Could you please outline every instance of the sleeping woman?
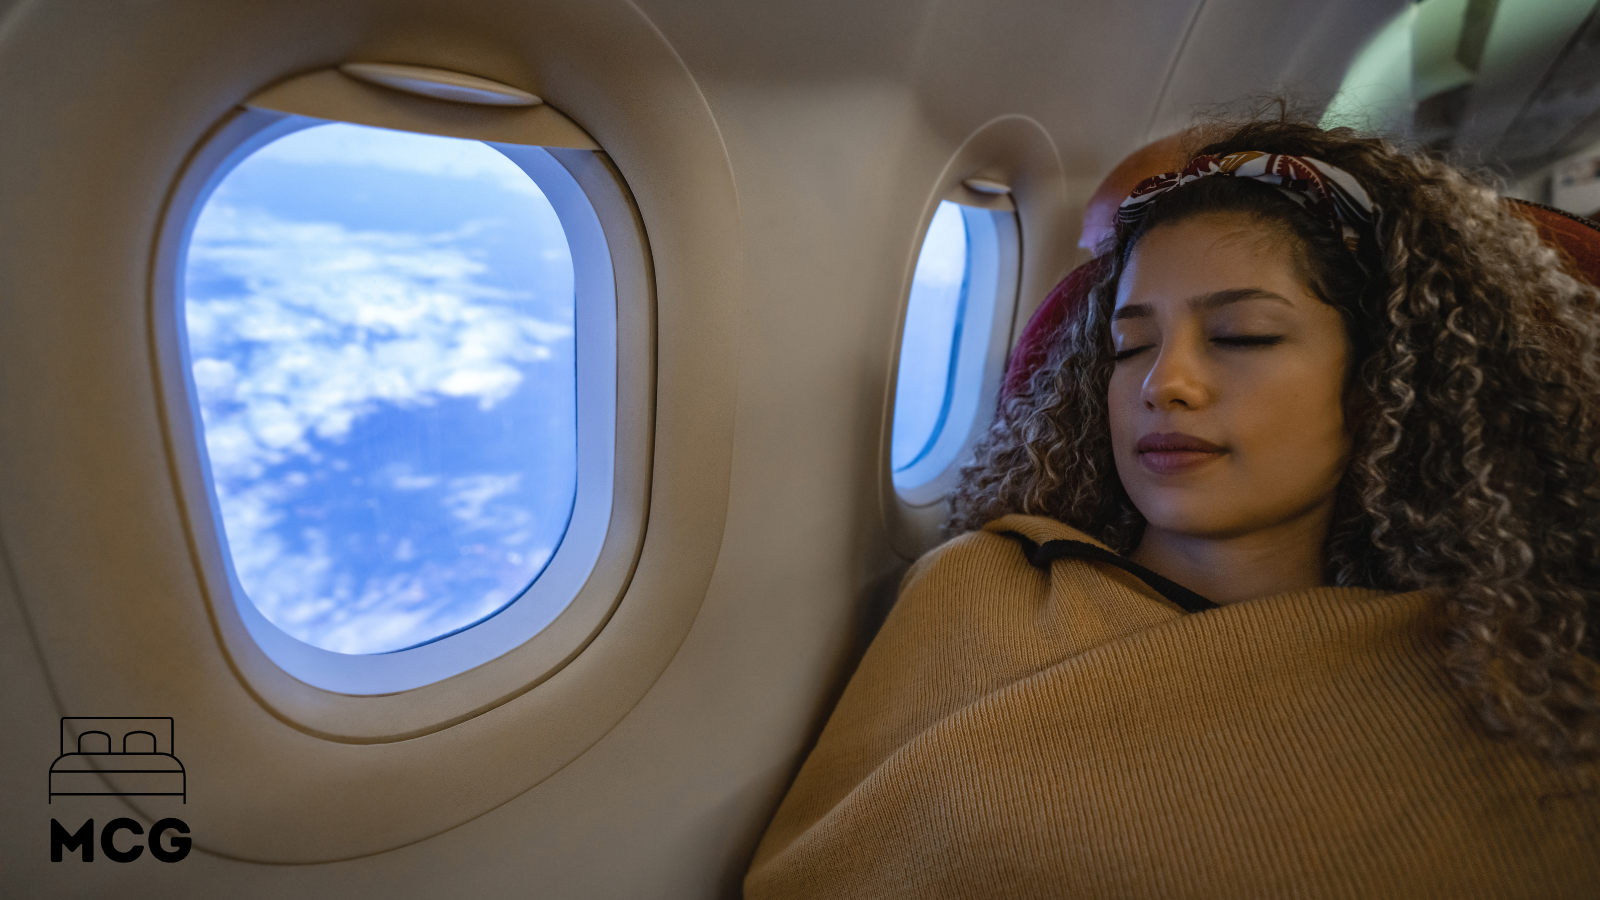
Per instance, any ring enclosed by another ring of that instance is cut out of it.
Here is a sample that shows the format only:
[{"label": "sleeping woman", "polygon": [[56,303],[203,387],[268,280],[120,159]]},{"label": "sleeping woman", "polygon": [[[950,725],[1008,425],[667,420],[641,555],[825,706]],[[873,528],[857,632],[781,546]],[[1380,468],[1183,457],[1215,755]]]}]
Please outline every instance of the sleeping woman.
[{"label": "sleeping woman", "polygon": [[745,882],[746,897],[1593,897],[1600,888],[1600,437],[1600,291],[1576,278],[1532,226],[1479,179],[1381,140],[1289,122],[1255,122],[1201,149],[1179,170],[1144,181],[1122,204],[1085,305],[1057,329],[1046,361],[1005,403],[954,497],[949,540],[918,560],[761,842]]}]

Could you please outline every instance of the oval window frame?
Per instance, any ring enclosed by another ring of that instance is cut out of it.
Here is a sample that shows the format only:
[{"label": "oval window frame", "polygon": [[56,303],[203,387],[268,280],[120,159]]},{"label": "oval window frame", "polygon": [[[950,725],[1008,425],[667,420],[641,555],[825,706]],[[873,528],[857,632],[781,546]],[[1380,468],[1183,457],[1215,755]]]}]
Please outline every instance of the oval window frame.
[{"label": "oval window frame", "polygon": [[[1006,347],[1012,347],[1047,291],[1082,259],[1074,244],[1083,201],[1091,194],[1095,182],[1068,179],[1060,151],[1043,125],[1027,115],[1013,113],[996,116],[966,135],[938,171],[906,172],[915,189],[925,197],[919,220],[906,226],[917,240],[908,244],[903,279],[902,305],[893,321],[893,333],[885,343],[885,368],[878,457],[880,517],[891,546],[901,559],[911,562],[950,536],[944,529],[950,512],[949,497],[959,480],[962,457],[950,468],[949,480],[919,496],[908,497],[894,486],[891,459],[893,410],[906,303],[926,228],[941,200],[949,199],[981,208],[1014,210],[1019,230],[1019,273]],[[979,411],[985,422],[972,437],[973,446],[982,439],[995,406]],[[1007,351],[1002,351],[997,377],[1002,381]]]},{"label": "oval window frame", "polygon": [[[623,595],[641,547],[647,508],[653,360],[653,287],[644,232],[629,190],[610,160],[580,128],[546,105],[525,109],[481,108],[415,97],[359,83],[332,69],[274,84],[229,113],[201,142],[178,179],[157,239],[149,312],[166,438],[184,521],[215,632],[237,677],[274,714],[308,731],[336,739],[360,741],[401,739],[445,727],[531,689],[563,668],[599,633]],[[495,615],[419,646],[381,654],[343,654],[314,647],[287,634],[262,615],[235,578],[210,478],[183,322],[182,287],[190,234],[207,197],[239,161],[287,133],[324,122],[343,122],[489,143],[530,176],[549,200],[562,224],[575,261],[578,469],[573,514],[563,538],[540,576]],[[566,594],[571,598],[552,616],[541,611],[541,602]]]}]

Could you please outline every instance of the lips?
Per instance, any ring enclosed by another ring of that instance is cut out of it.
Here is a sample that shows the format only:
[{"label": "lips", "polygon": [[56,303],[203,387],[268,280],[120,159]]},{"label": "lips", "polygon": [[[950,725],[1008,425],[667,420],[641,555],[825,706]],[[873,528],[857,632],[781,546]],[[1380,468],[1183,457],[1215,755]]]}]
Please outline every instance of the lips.
[{"label": "lips", "polygon": [[1140,438],[1136,445],[1136,451],[1140,453],[1168,451],[1219,452],[1225,448],[1192,435],[1173,432],[1171,433],[1151,433]]}]

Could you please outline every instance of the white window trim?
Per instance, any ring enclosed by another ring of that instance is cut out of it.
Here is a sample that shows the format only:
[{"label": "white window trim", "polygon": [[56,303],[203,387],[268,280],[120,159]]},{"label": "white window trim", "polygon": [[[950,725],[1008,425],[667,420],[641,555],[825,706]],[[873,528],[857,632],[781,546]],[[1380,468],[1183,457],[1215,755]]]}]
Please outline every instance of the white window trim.
[{"label": "white window trim", "polygon": [[[610,516],[616,400],[616,300],[605,233],[586,195],[571,174],[543,147],[494,145],[534,181],[556,212],[570,247],[575,277],[575,323],[577,462],[575,497],[568,525],[543,571],[520,594],[507,598],[507,605],[487,618],[418,646],[386,653],[346,654],[320,648],[294,637],[265,617],[240,583],[227,552],[227,579],[236,609],[250,635],[283,671],[313,686],[338,693],[358,695],[394,693],[439,681],[505,654],[546,628],[579,592],[598,559]],[[268,144],[321,121],[285,114],[241,140],[209,175],[195,211],[238,163]],[[228,547],[214,490],[205,491],[213,532],[221,546]],[[198,423],[198,403],[186,346],[182,365],[190,403]],[[186,253],[194,221],[179,239]],[[203,452],[207,488],[212,484],[209,462]],[[204,434],[193,435],[203,450]]]},{"label": "white window trim", "polygon": [[[359,103],[341,108],[342,121],[487,141],[531,176],[557,211],[572,252],[575,272],[578,464],[574,508],[566,533],[538,578],[502,610],[479,623],[412,648],[382,654],[346,655],[310,646],[268,622],[245,594],[232,570],[207,462],[180,301],[187,243],[205,199],[237,161],[279,137],[319,120],[283,110],[284,104],[246,105],[226,118],[193,155],[166,209],[152,277],[152,328],[174,474],[217,634],[237,674],[268,707],[314,732],[355,740],[382,739],[434,729],[496,704],[545,680],[577,656],[609,618],[627,585],[642,541],[647,500],[652,323],[648,260],[638,213],[613,166],[585,138],[566,140],[577,127],[546,106],[536,107],[541,117],[508,128],[501,109],[453,111],[448,122],[395,121],[393,105],[426,114],[436,102],[364,87],[385,116],[350,115]],[[513,145],[504,139],[564,134],[558,146]],[[628,290],[627,302],[619,304],[621,285]],[[453,677],[472,671],[470,682]]]}]

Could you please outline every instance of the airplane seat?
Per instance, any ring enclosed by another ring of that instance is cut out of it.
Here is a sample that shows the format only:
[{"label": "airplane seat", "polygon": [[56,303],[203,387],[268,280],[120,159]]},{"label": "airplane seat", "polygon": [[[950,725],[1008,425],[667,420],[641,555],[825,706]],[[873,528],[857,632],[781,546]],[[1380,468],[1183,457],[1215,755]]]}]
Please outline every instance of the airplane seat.
[{"label": "airplane seat", "polygon": [[[1045,361],[1052,336],[1069,314],[1081,308],[1098,275],[1102,257],[1095,257],[1074,269],[1055,286],[1031,317],[1021,333],[1008,361],[1000,398],[1001,403],[1025,388],[1035,369]],[[1533,223],[1541,236],[1566,259],[1570,273],[1600,287],[1600,223],[1552,207],[1509,197],[1513,209]]]},{"label": "airplane seat", "polygon": [[1101,257],[1094,257],[1074,269],[1054,287],[1030,318],[1020,335],[1008,361],[1001,392],[1001,402],[1024,389],[1033,373],[1047,358],[1051,338],[1068,315],[1082,307],[1093,284],[1098,278]]},{"label": "airplane seat", "polygon": [[1533,223],[1546,242],[1556,248],[1567,260],[1570,272],[1593,285],[1600,286],[1600,223],[1553,207],[1513,198],[1511,202],[1515,210]]}]

